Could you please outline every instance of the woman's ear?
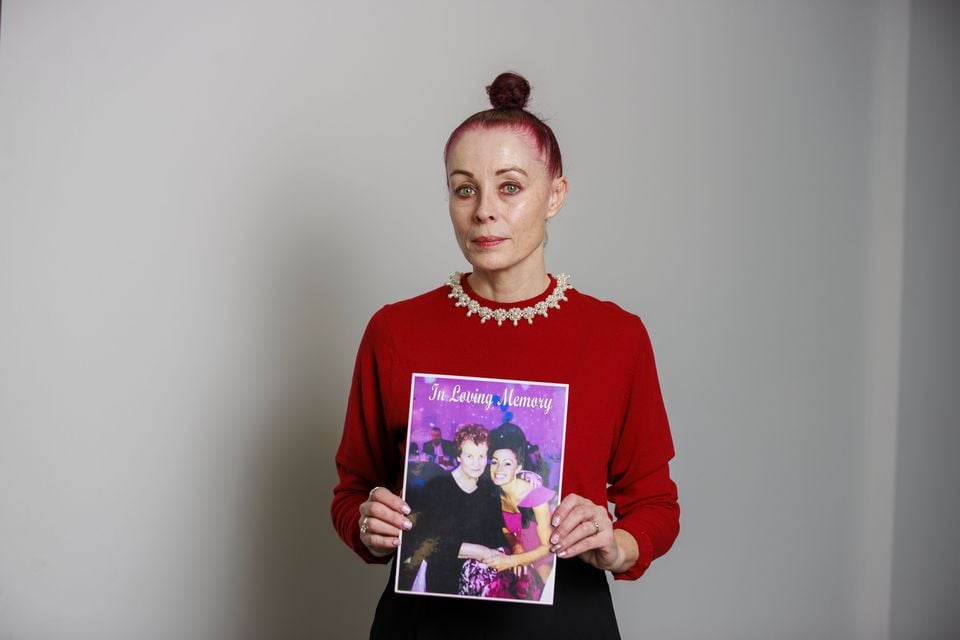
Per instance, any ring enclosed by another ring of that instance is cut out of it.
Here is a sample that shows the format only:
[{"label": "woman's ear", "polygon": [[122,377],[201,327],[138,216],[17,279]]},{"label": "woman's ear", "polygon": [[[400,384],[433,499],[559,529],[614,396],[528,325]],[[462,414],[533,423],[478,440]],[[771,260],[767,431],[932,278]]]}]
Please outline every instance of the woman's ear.
[{"label": "woman's ear", "polygon": [[547,220],[556,215],[563,206],[568,190],[568,181],[563,175],[553,179],[551,183],[548,203]]}]

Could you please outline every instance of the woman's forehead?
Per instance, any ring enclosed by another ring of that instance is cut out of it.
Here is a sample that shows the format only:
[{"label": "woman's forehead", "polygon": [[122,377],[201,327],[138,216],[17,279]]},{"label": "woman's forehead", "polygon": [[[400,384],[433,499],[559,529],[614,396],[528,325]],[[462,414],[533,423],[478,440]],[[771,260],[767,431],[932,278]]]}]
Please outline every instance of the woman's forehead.
[{"label": "woman's forehead", "polygon": [[488,167],[502,167],[515,166],[529,167],[533,165],[545,166],[545,159],[540,151],[534,138],[524,131],[506,127],[474,128],[463,133],[452,147],[448,160],[448,169],[452,170]]}]

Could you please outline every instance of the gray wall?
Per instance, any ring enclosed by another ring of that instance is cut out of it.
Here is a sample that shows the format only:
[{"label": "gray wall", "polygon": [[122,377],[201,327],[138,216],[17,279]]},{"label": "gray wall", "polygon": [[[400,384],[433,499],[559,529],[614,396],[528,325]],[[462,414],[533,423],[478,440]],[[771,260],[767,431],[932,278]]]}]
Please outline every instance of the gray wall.
[{"label": "gray wall", "polygon": [[[897,446],[897,415],[908,416],[930,356],[910,338],[927,321],[904,314],[904,401],[899,415],[901,277],[927,279],[912,237],[945,240],[957,220],[938,218],[930,195],[931,228],[908,232],[903,276],[904,185],[923,150],[911,112],[909,170],[906,175],[907,107],[933,89],[913,84],[908,2],[617,2],[353,3],[198,1],[153,2],[8,0],[3,6],[0,47],[0,639],[362,638],[387,573],[354,558],[334,535],[327,516],[339,433],[355,348],[367,318],[382,304],[432,288],[464,265],[448,227],[440,152],[447,134],[464,116],[485,106],[482,88],[502,69],[518,69],[534,82],[533,108],[550,118],[563,147],[572,193],[551,226],[548,268],[571,273],[577,287],[643,315],[653,337],[678,452],[674,467],[683,509],[681,538],[640,582],[613,585],[625,638],[883,638],[923,610],[899,597],[902,582],[891,580],[895,493],[914,489],[908,476],[894,485],[893,467],[922,473],[926,431]],[[918,295],[942,296],[950,285],[936,263],[937,278]],[[944,116],[921,129],[933,138],[953,121]],[[910,561],[923,585],[938,569]],[[897,533],[908,515],[897,502]]]},{"label": "gray wall", "polygon": [[955,551],[960,532],[957,490],[960,485],[960,432],[956,400],[960,385],[960,340],[956,337],[960,321],[960,79],[960,4],[946,1],[913,2],[911,14],[910,85],[906,178],[902,355],[896,477],[895,526],[891,618],[891,637],[899,639],[960,637],[960,611],[956,605],[960,587],[960,555]]}]

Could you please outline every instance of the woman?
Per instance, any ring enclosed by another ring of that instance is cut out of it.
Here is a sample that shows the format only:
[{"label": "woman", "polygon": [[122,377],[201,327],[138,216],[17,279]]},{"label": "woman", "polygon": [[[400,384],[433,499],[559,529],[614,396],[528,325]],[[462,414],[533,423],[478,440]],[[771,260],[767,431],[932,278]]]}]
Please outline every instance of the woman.
[{"label": "woman", "polygon": [[[667,467],[673,448],[649,340],[641,320],[610,302],[599,301],[571,287],[565,276],[548,275],[543,257],[547,223],[563,206],[568,187],[556,138],[548,126],[525,109],[530,86],[516,74],[501,74],[488,89],[493,108],[470,116],[453,131],[444,150],[449,209],[457,242],[473,271],[423,295],[384,307],[371,318],[359,349],[341,444],[336,457],[339,476],[331,512],[343,541],[368,562],[388,562],[396,553],[399,531],[411,529],[410,508],[396,493],[400,487],[412,372],[568,383],[569,393],[562,486],[565,493],[551,520],[550,552],[558,558],[553,606],[523,607],[517,604],[395,594],[390,579],[378,605],[370,637],[419,638],[445,635],[455,627],[462,638],[484,636],[484,630],[503,626],[527,639],[591,635],[602,639],[620,637],[605,572],[617,579],[636,579],[671,546],[680,528],[677,495]],[[463,621],[483,616],[484,626],[466,629]],[[616,505],[612,522],[607,510],[608,500]]]},{"label": "woman", "polygon": [[536,570],[543,583],[548,579],[553,564],[550,552],[550,537],[553,531],[550,525],[551,507],[550,502],[556,493],[544,486],[536,487],[518,475],[527,454],[527,440],[521,428],[511,423],[507,423],[495,429],[489,434],[489,446],[491,450],[490,478],[500,490],[501,510],[508,543],[513,551],[511,555],[492,555],[482,560],[488,567],[498,570],[512,569],[530,565]]},{"label": "woman", "polygon": [[550,525],[551,505],[555,492],[539,484],[533,484],[522,476],[522,464],[527,452],[527,440],[522,430],[514,424],[505,423],[489,433],[490,461],[490,479],[497,488],[502,518],[503,530],[509,550],[508,556],[494,552],[465,565],[461,582],[461,594],[532,600],[539,600],[553,564],[549,540],[552,530]]},{"label": "woman", "polygon": [[468,559],[483,561],[499,552],[495,550],[506,545],[506,540],[497,522],[499,514],[496,508],[495,495],[489,484],[480,482],[487,469],[488,431],[480,425],[468,424],[458,428],[454,438],[457,466],[449,473],[443,472],[427,482],[411,502],[411,519],[415,518],[415,526],[409,535],[405,536],[400,552],[405,578],[402,583],[410,582],[411,587],[405,590],[420,590],[412,585],[417,575],[423,578],[425,591],[432,593],[458,594],[462,564]]}]

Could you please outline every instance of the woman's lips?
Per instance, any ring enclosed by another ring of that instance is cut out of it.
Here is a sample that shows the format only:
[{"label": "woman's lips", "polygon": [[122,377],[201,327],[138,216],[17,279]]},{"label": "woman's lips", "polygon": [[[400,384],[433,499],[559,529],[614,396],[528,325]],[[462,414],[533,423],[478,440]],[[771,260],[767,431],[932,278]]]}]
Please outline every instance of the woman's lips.
[{"label": "woman's lips", "polygon": [[481,249],[490,249],[496,247],[505,241],[505,238],[492,236],[481,236],[473,240],[473,243]]}]

